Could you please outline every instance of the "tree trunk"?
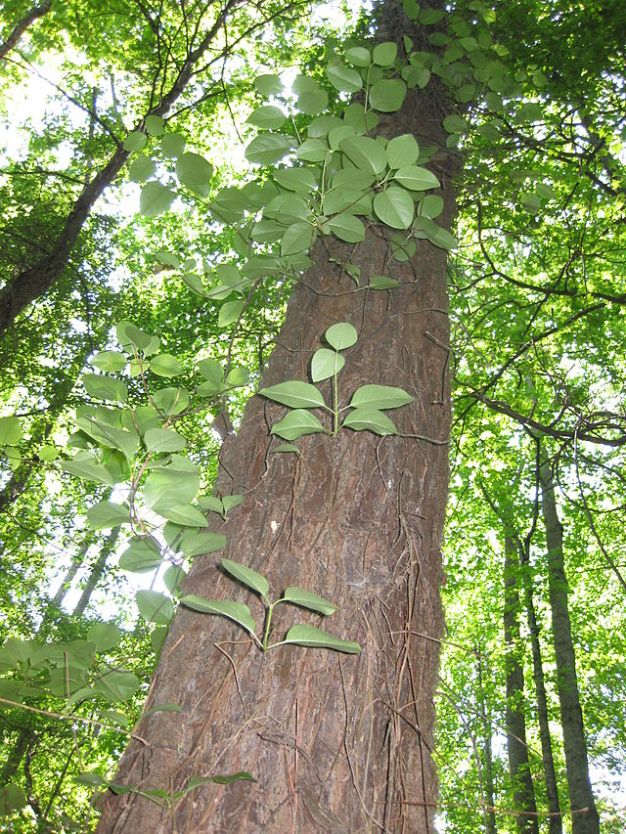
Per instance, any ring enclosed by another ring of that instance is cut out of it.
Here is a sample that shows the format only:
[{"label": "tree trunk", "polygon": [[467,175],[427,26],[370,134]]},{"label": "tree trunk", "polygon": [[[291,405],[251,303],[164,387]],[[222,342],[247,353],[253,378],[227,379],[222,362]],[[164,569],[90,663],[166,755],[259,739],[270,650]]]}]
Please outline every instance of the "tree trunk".
[{"label": "tree trunk", "polygon": [[559,794],[553,755],[549,719],[548,707],[538,625],[533,598],[531,577],[528,573],[529,568],[528,555],[524,547],[519,544],[520,560],[523,572],[524,595],[531,646],[537,713],[542,754],[542,758],[549,814],[549,828],[550,834],[562,834],[563,828]]},{"label": "tree trunk", "polygon": [[519,618],[520,608],[518,588],[519,565],[516,541],[511,535],[505,534],[504,599],[503,623],[504,629],[506,685],[506,703],[505,718],[509,771],[514,790],[515,807],[520,813],[516,816],[517,830],[522,834],[539,834],[536,803],[533,783],[528,754],[524,708],[524,672],[519,656],[520,639]]},{"label": "tree trunk", "polygon": [[578,687],[568,605],[568,585],[564,566],[563,529],[558,515],[554,491],[555,487],[550,463],[544,456],[539,469],[542,492],[542,507],[546,533],[548,564],[549,590],[559,698],[568,789],[572,816],[572,834],[599,834],[599,816],[596,808],[589,775],[588,757]]},{"label": "tree trunk", "polygon": [[[350,320],[359,332],[359,342],[345,353],[347,363],[339,378],[342,406],[362,383],[396,384],[415,396],[415,403],[393,413],[401,432],[436,440],[378,436],[341,430],[335,438],[317,434],[298,441],[302,455],[275,454],[268,427],[285,411],[254,396],[248,403],[239,433],[223,443],[218,490],[245,494],[245,501],[220,528],[229,536],[223,554],[266,574],[276,596],[288,585],[301,586],[336,602],[341,610],[326,624],[313,614],[286,605],[276,610],[274,633],[278,640],[294,622],[310,622],[363,645],[362,655],[344,655],[327,650],[282,646],[263,655],[238,627],[222,618],[179,609],[168,635],[146,706],[176,702],[183,711],[146,714],[136,729],[142,743],[132,742],[123,758],[116,782],[177,791],[192,777],[248,770],[257,782],[198,788],[180,801],[172,813],[135,794],[105,797],[98,834],[130,832],[193,834],[216,832],[345,832],[433,833],[436,780],[431,755],[434,717],[433,698],[438,661],[434,638],[440,634],[441,538],[448,478],[449,395],[447,373],[448,324],[444,253],[422,240],[411,263],[399,264],[390,260],[384,230],[372,224],[363,243],[354,249],[329,238],[314,248],[314,265],[292,294],[285,323],[261,385],[306,378],[308,363],[329,324]],[[426,144],[446,145],[440,126],[446,103],[416,95],[386,127],[389,135],[413,132]],[[186,583],[185,592],[249,602],[258,623],[263,612],[257,600],[216,570],[217,556],[196,559]],[[388,292],[358,291],[330,259],[360,265],[363,282],[383,272],[401,280],[401,288]],[[446,203],[445,223],[450,223],[454,195],[446,171],[438,170]],[[321,386],[328,400],[329,384]]]},{"label": "tree trunk", "polygon": [[87,581],[80,597],[72,612],[74,616],[82,615],[85,609],[89,603],[92,595],[105,571],[107,561],[114,550],[120,533],[120,527],[113,528],[103,544],[97,559],[90,571]]}]

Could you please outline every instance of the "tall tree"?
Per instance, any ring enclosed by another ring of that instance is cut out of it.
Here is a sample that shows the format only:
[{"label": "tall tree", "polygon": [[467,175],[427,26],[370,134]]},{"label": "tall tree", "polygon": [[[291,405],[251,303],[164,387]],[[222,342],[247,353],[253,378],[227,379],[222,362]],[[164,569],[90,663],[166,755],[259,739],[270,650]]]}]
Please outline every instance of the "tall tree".
[{"label": "tall tree", "polygon": [[558,513],[555,494],[555,484],[551,460],[544,453],[539,468],[542,507],[546,536],[550,603],[558,688],[569,797],[572,816],[572,829],[575,834],[598,834],[600,830],[599,818],[590,780],[588,756],[576,669],[576,660],[570,622],[568,596],[569,590],[565,568],[563,529]]},{"label": "tall tree", "polygon": [[519,653],[520,633],[519,617],[520,613],[520,606],[518,582],[519,575],[518,552],[514,536],[507,529],[504,544],[505,557],[504,574],[504,611],[503,616],[504,638],[506,650],[506,723],[507,745],[510,775],[514,787],[515,807],[519,812],[517,816],[517,829],[524,834],[538,834],[539,830],[534,788],[528,753],[526,728],[524,684],[524,672]]},{"label": "tall tree", "polygon": [[[382,384],[393,378],[416,399],[398,418],[401,436],[385,438],[343,431],[331,438],[304,440],[298,457],[275,455],[266,424],[277,412],[253,397],[237,435],[224,442],[217,490],[244,493],[245,502],[221,529],[228,535],[227,554],[268,576],[276,592],[290,585],[314,590],[340,605],[333,631],[362,643],[365,652],[357,658],[287,646],[262,655],[250,641],[239,641],[234,626],[184,610],[177,613],[161,655],[148,706],[176,702],[183,712],[155,723],[148,715],[138,730],[150,747],[129,746],[117,780],[135,786],[180,788],[193,774],[251,770],[258,784],[206,789],[203,799],[181,800],[174,813],[178,832],[229,830],[367,831],[379,828],[396,832],[432,832],[437,787],[430,755],[433,743],[433,695],[437,666],[436,637],[440,634],[440,549],[447,480],[447,436],[449,419],[445,253],[424,241],[410,262],[389,264],[389,231],[373,223],[356,248],[330,239],[314,247],[314,263],[295,290],[262,386],[306,378],[308,362],[329,325],[341,321],[353,323],[359,334],[342,371],[340,405],[362,384]],[[429,146],[445,147],[441,118],[447,107],[445,91],[409,94],[400,114],[384,119],[383,134],[389,138],[409,133]],[[118,832],[136,826],[164,832],[170,824],[170,814],[134,795],[107,800],[99,832]],[[232,591],[209,558],[195,563],[185,586],[190,592],[226,598]],[[350,261],[367,283],[384,269],[400,286],[390,297],[372,292],[353,293],[353,281],[337,265]],[[445,203],[444,224],[450,225],[454,204],[451,155],[442,150],[434,163]],[[387,6],[383,37],[398,39],[409,24]],[[276,628],[284,630],[292,617],[282,611]],[[192,679],[179,675],[179,669],[193,670]]]}]

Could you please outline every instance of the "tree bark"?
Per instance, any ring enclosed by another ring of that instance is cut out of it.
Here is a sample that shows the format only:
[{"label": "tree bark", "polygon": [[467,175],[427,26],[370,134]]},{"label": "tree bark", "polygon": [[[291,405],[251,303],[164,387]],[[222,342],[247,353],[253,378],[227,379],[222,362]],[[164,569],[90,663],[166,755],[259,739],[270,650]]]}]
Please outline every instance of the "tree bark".
[{"label": "tree bark", "polygon": [[78,601],[72,612],[74,616],[82,615],[85,609],[89,603],[92,595],[105,571],[107,561],[113,552],[117,543],[120,531],[120,526],[112,529],[109,535],[104,542],[97,559],[90,570],[88,578],[84,588]]},{"label": "tree bark", "polygon": [[[113,182],[129,157],[129,153],[120,143],[106,164],[82,190],[68,215],[58,239],[52,243],[48,253],[35,264],[17,275],[0,290],[0,339],[20,313],[35,300],[46,293],[60,276],[65,268],[78,237],[95,203],[108,186]],[[195,49],[190,49],[170,89],[150,111],[152,115],[164,116],[181,95],[192,76],[193,70],[213,42],[230,12],[240,4],[243,0],[229,0],[210,29]]]},{"label": "tree bark", "polygon": [[520,637],[519,620],[520,608],[518,586],[519,569],[518,554],[515,538],[509,534],[505,534],[504,599],[503,625],[504,629],[506,685],[506,699],[505,720],[509,771],[514,790],[515,808],[520,812],[516,817],[517,830],[522,834],[539,834],[537,811],[534,789],[528,754],[524,708],[524,672],[519,656]]},{"label": "tree bark", "polygon": [[7,38],[0,46],[0,60],[4,59],[9,52],[16,46],[19,40],[26,30],[37,20],[49,12],[51,8],[51,0],[44,0],[39,6],[35,6],[16,23],[13,29]]},{"label": "tree bark", "polygon": [[479,706],[480,714],[483,726],[484,736],[483,749],[485,761],[483,771],[483,788],[485,805],[484,812],[484,829],[487,834],[497,834],[497,826],[495,812],[495,785],[493,761],[492,739],[494,734],[490,711],[486,704],[486,696],[483,681],[483,674],[482,653],[479,649],[475,648],[477,663]]},{"label": "tree bark", "polygon": [[542,753],[542,758],[549,814],[549,828],[550,834],[562,834],[563,830],[561,810],[549,722],[549,716],[538,624],[533,598],[531,578],[528,573],[529,568],[528,555],[525,548],[518,544],[523,575],[525,605],[530,636],[538,724]]},{"label": "tree bark", "polygon": [[[447,488],[447,440],[449,435],[448,330],[444,253],[421,240],[412,263],[390,263],[384,229],[373,225],[357,249],[327,238],[314,249],[314,265],[294,291],[278,342],[261,385],[306,378],[308,363],[327,327],[338,321],[351,321],[360,333],[357,345],[345,352],[346,365],[340,376],[341,405],[364,383],[396,384],[415,396],[415,403],[394,413],[401,433],[432,437],[433,441],[341,431],[334,437],[312,435],[299,442],[301,455],[275,453],[268,427],[285,411],[254,396],[248,403],[238,436],[227,438],[222,449],[218,490],[245,494],[245,501],[220,528],[229,536],[223,554],[266,574],[276,596],[288,585],[304,587],[336,602],[341,608],[329,621],[286,605],[276,610],[274,633],[279,640],[293,622],[310,622],[363,645],[361,656],[284,645],[263,655],[239,628],[222,618],[179,609],[166,641],[145,708],[167,702],[180,704],[182,712],[145,715],[136,730],[143,743],[130,743],[115,781],[130,785],[178,790],[193,776],[249,770],[257,782],[198,788],[180,801],[172,813],[135,794],[105,797],[98,833],[140,832],[191,834],[217,832],[393,832],[399,834],[433,834],[436,779],[431,755],[434,717],[433,698],[438,661],[435,638],[440,634],[441,538]],[[389,135],[413,132],[426,144],[446,145],[440,125],[446,102],[415,95],[385,129]],[[218,572],[216,555],[195,560],[184,591],[212,598],[234,598],[251,604],[258,623],[263,612],[256,599]],[[360,265],[363,283],[383,270],[403,283],[390,293],[358,292],[330,258]],[[443,223],[449,223],[455,202],[447,171],[439,170],[446,207]],[[328,382],[321,386],[328,399]]]},{"label": "tree bark", "polygon": [[589,773],[588,757],[577,678],[568,603],[568,584],[564,565],[563,528],[558,515],[554,491],[555,487],[550,461],[544,456],[538,469],[542,493],[542,508],[546,533],[550,603],[558,688],[568,789],[572,816],[572,834],[600,834],[599,818],[594,799]]}]

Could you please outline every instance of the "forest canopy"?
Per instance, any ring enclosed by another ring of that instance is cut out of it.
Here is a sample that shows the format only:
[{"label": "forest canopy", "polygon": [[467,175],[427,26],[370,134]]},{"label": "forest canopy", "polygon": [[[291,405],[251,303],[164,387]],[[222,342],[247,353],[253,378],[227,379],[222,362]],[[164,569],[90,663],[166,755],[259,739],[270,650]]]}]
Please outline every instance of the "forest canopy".
[{"label": "forest canopy", "polygon": [[0,831],[22,834],[131,831],[404,832],[414,834],[622,834],[626,818],[624,460],[626,442],[625,13],[619,2],[384,1],[379,3],[215,0],[6,0],[0,16]]}]

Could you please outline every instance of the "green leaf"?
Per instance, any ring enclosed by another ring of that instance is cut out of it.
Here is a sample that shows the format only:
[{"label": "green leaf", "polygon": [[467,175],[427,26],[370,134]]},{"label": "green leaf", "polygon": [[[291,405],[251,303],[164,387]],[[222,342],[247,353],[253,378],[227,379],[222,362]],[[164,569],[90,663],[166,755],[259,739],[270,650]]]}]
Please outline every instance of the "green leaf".
[{"label": "green leaf", "polygon": [[256,77],[253,82],[256,89],[261,95],[268,97],[281,94],[283,87],[281,80],[277,75],[271,74],[261,74]]},{"label": "green leaf", "polygon": [[224,616],[236,622],[246,630],[251,633],[255,633],[256,625],[252,617],[251,611],[247,605],[241,603],[230,601],[211,600],[197,595],[186,595],[181,598],[181,603],[187,607],[199,612]]},{"label": "green leaf", "polygon": [[155,453],[174,452],[182,450],[186,447],[186,440],[173,429],[165,429],[153,428],[147,430],[144,437],[145,444],[148,450]]},{"label": "green leaf", "polygon": [[351,136],[343,140],[340,144],[340,149],[356,167],[369,174],[374,175],[378,175],[385,171],[387,166],[387,158],[385,150],[382,144],[371,138],[362,136]]},{"label": "green leaf", "polygon": [[370,51],[363,47],[354,47],[346,50],[344,54],[346,61],[354,66],[361,68],[364,68],[369,66],[371,62],[371,58]]},{"label": "green leaf", "polygon": [[387,276],[378,275],[371,278],[369,285],[370,289],[377,290],[387,290],[396,288],[400,286],[400,282],[396,279],[391,278]]},{"label": "green leaf", "polygon": [[90,526],[96,529],[110,529],[124,523],[130,523],[129,507],[107,501],[103,501],[90,508],[87,512],[87,516]]},{"label": "green leaf", "polygon": [[241,299],[234,300],[224,303],[220,309],[218,320],[218,326],[223,328],[232,324],[238,320],[245,306],[245,301]]},{"label": "green leaf", "polygon": [[306,382],[294,380],[285,382],[271,387],[260,389],[258,393],[262,396],[292,408],[313,408],[324,407],[325,403],[321,392],[314,386]]},{"label": "green leaf", "polygon": [[227,545],[227,539],[225,535],[211,532],[196,532],[188,531],[182,535],[180,548],[186,557],[191,559],[197,556],[204,555],[221,550]]},{"label": "green leaf", "polygon": [[401,388],[389,386],[373,384],[368,384],[357,389],[352,398],[350,404],[351,408],[386,409],[392,409],[401,407],[410,403],[414,398]]},{"label": "green leaf", "polygon": [[134,160],[129,167],[129,177],[132,182],[143,182],[153,175],[156,169],[156,166],[153,160],[145,156],[141,156]]},{"label": "green leaf", "polygon": [[363,85],[362,79],[360,73],[355,70],[350,68],[343,64],[338,64],[329,65],[326,70],[326,75],[333,86],[341,92],[353,93],[359,91]]},{"label": "green leaf", "polygon": [[325,631],[306,624],[299,624],[291,627],[282,643],[289,644],[294,644],[307,647],[320,648],[326,648],[341,652],[357,654],[361,652],[361,648],[358,643],[339,638]]},{"label": "green leaf", "polygon": [[141,684],[140,680],[130,671],[113,669],[104,673],[94,681],[94,687],[103,697],[111,703],[127,700],[140,688]]},{"label": "green leaf", "polygon": [[162,500],[153,509],[161,516],[180,525],[194,527],[201,527],[206,525],[206,519],[200,510],[190,504],[185,504],[172,498],[166,501]]},{"label": "green leaf", "polygon": [[462,134],[468,132],[469,128],[468,122],[463,118],[455,114],[453,114],[446,117],[443,121],[443,126],[446,132]]},{"label": "green leaf", "polygon": [[20,422],[18,418],[14,416],[9,416],[5,417],[0,417],[0,446],[17,444],[22,436],[22,431]]},{"label": "green leaf", "polygon": [[112,485],[116,483],[114,476],[102,465],[98,461],[93,452],[79,452],[74,458],[62,462],[61,466],[64,471],[82,478],[107,484]]},{"label": "green leaf", "polygon": [[87,630],[87,641],[95,643],[97,652],[106,651],[113,648],[118,645],[122,638],[123,634],[122,630],[116,625],[112,623],[103,622],[94,624]]},{"label": "green leaf", "polygon": [[373,84],[370,90],[369,101],[371,106],[375,109],[381,112],[394,112],[399,110],[404,102],[407,90],[406,84],[401,79],[380,79]]},{"label": "green leaf", "polygon": [[[314,382],[318,382],[333,376],[342,369],[345,363],[344,357],[340,353],[323,348],[316,351],[312,358],[311,367],[311,377]],[[288,440],[294,438],[284,438]]]},{"label": "green leaf", "polygon": [[262,129],[276,129],[282,126],[286,119],[286,115],[279,107],[272,105],[264,105],[254,110],[247,118],[247,122]]},{"label": "green leaf", "polygon": [[118,564],[121,569],[131,572],[140,573],[149,572],[159,567],[162,561],[162,555],[159,546],[151,536],[143,536],[131,539],[128,546],[121,555]]},{"label": "green leaf", "polygon": [[137,131],[132,131],[128,133],[123,145],[124,150],[130,153],[138,152],[144,148],[147,142],[147,138],[144,133]]},{"label": "green leaf", "polygon": [[170,378],[183,373],[184,369],[173,355],[165,353],[159,354],[151,358],[150,363],[150,370],[157,375]]},{"label": "green leaf", "polygon": [[185,152],[186,140],[182,135],[175,133],[166,133],[161,139],[161,147],[163,155],[168,158],[176,158]]},{"label": "green leaf", "polygon": [[310,223],[304,222],[296,222],[287,228],[281,240],[281,254],[284,256],[310,250],[314,233],[314,228]]},{"label": "green leaf", "polygon": [[167,503],[173,499],[180,504],[184,504],[193,500],[198,489],[200,480],[197,471],[173,465],[159,470],[153,471],[146,480],[143,492],[144,506],[149,509],[154,509],[159,513],[159,505],[163,502]]},{"label": "green leaf", "polygon": [[343,427],[350,428],[356,431],[369,431],[382,436],[397,434],[397,429],[391,419],[377,409],[369,407],[357,408],[347,416],[342,425]]},{"label": "green leaf", "polygon": [[243,584],[260,594],[266,601],[269,595],[270,587],[268,581],[263,575],[251,569],[246,566],[229,559],[222,559],[220,563],[225,570]]},{"label": "green leaf", "polygon": [[242,504],[245,496],[238,494],[224,495],[221,500],[225,515],[232,509]]},{"label": "green leaf", "polygon": [[213,166],[202,156],[196,153],[186,152],[178,157],[176,164],[176,173],[180,182],[195,193],[204,198],[208,197],[210,190],[210,182],[213,172]]},{"label": "green leaf", "polygon": [[388,226],[395,229],[407,229],[410,227],[414,217],[414,204],[412,198],[405,190],[391,186],[386,191],[376,194],[373,204],[374,210],[378,218]]},{"label": "green leaf", "polygon": [[282,599],[286,601],[323,614],[329,616],[339,609],[334,603],[306,590],[296,587],[290,586],[285,589]]},{"label": "green leaf", "polygon": [[278,169],[273,172],[274,179],[281,187],[291,191],[305,195],[316,189],[318,185],[318,177],[313,169],[309,168],[294,168],[290,169]]},{"label": "green leaf", "polygon": [[411,165],[402,167],[394,174],[394,179],[407,189],[417,191],[440,187],[440,183],[434,174],[427,169],[419,166]]},{"label": "green leaf", "polygon": [[305,91],[299,94],[297,99],[296,106],[301,113],[308,115],[316,115],[325,110],[328,106],[328,95],[325,90],[318,88],[318,89]]},{"label": "green leaf", "polygon": [[167,187],[156,181],[150,181],[143,186],[140,197],[140,212],[145,216],[156,216],[168,210],[177,195]]},{"label": "green leaf", "polygon": [[188,391],[184,388],[166,387],[155,392],[152,396],[152,400],[154,404],[160,411],[169,416],[181,414],[188,406],[190,400]]},{"label": "green leaf", "polygon": [[230,370],[226,379],[227,385],[231,387],[240,387],[248,384],[250,380],[250,374],[247,368],[236,366]]},{"label": "green leaf", "polygon": [[438,217],[442,212],[444,207],[444,202],[442,197],[438,195],[425,195],[421,200],[419,204],[418,211],[419,216],[422,216],[431,219]]},{"label": "green leaf", "polygon": [[358,339],[358,333],[352,324],[345,322],[340,322],[329,327],[324,334],[326,341],[336,350],[343,350],[355,344]]},{"label": "green leaf", "polygon": [[21,787],[13,783],[0,787],[0,816],[8,816],[21,809],[27,805],[27,799]]},{"label": "green leaf", "polygon": [[294,453],[298,455],[301,454],[300,450],[296,445],[289,443],[283,443],[285,444],[280,444],[274,447],[272,451],[278,453]]},{"label": "green leaf", "polygon": [[363,241],[365,237],[365,227],[361,220],[349,213],[342,212],[329,220],[325,225],[325,228],[334,234],[340,240],[350,243],[355,243]]},{"label": "green leaf", "polygon": [[265,165],[272,165],[281,159],[294,148],[294,141],[292,137],[281,134],[261,134],[253,139],[246,148],[245,156],[250,162]]},{"label": "green leaf", "polygon": [[436,224],[431,220],[425,217],[418,217],[415,221],[413,228],[415,236],[428,239],[434,245],[446,250],[454,249],[458,244],[456,239],[446,230]]},{"label": "green leaf", "polygon": [[330,152],[327,142],[317,138],[311,138],[304,141],[298,148],[296,153],[298,158],[303,161],[317,163],[323,163]]},{"label": "green leaf", "polygon": [[316,416],[310,412],[302,409],[297,409],[290,412],[280,421],[272,426],[271,433],[290,441],[305,435],[325,431],[324,427]]},{"label": "green leaf", "polygon": [[126,402],[128,395],[127,386],[123,381],[108,376],[91,374],[83,374],[81,379],[88,394],[93,397],[109,401]]},{"label": "green leaf", "polygon": [[419,156],[419,146],[415,138],[412,134],[405,134],[394,138],[389,141],[385,149],[388,165],[390,169],[397,169],[404,166],[413,165],[417,160]]},{"label": "green leaf", "polygon": [[397,43],[389,41],[381,43],[374,47],[373,53],[372,55],[374,63],[382,67],[389,67],[393,65],[397,56]]},{"label": "green leaf", "polygon": [[59,456],[59,451],[56,447],[49,445],[45,445],[40,447],[37,453],[39,459],[45,462],[50,462],[56,460]]},{"label": "green leaf", "polygon": [[224,372],[220,363],[216,360],[211,358],[207,358],[198,363],[197,369],[202,376],[218,391],[222,389],[224,378]]},{"label": "green leaf", "polygon": [[162,135],[165,129],[166,122],[161,116],[150,114],[144,120],[145,129],[149,135],[157,137]]},{"label": "green leaf", "polygon": [[161,625],[168,625],[174,614],[174,607],[170,598],[162,593],[151,590],[141,590],[136,593],[136,600],[140,613],[146,621],[155,623]]},{"label": "green leaf", "polygon": [[173,594],[177,592],[187,575],[185,570],[181,566],[172,564],[167,568],[163,574],[163,581],[169,592]]},{"label": "green leaf", "polygon": [[256,781],[252,775],[248,772],[241,771],[228,775],[218,775],[211,777],[211,781],[217,784],[228,785],[238,781],[250,781],[254,782]]},{"label": "green leaf", "polygon": [[120,372],[125,368],[128,362],[127,356],[120,352],[111,350],[107,350],[96,353],[90,361],[92,365],[105,372]]}]

